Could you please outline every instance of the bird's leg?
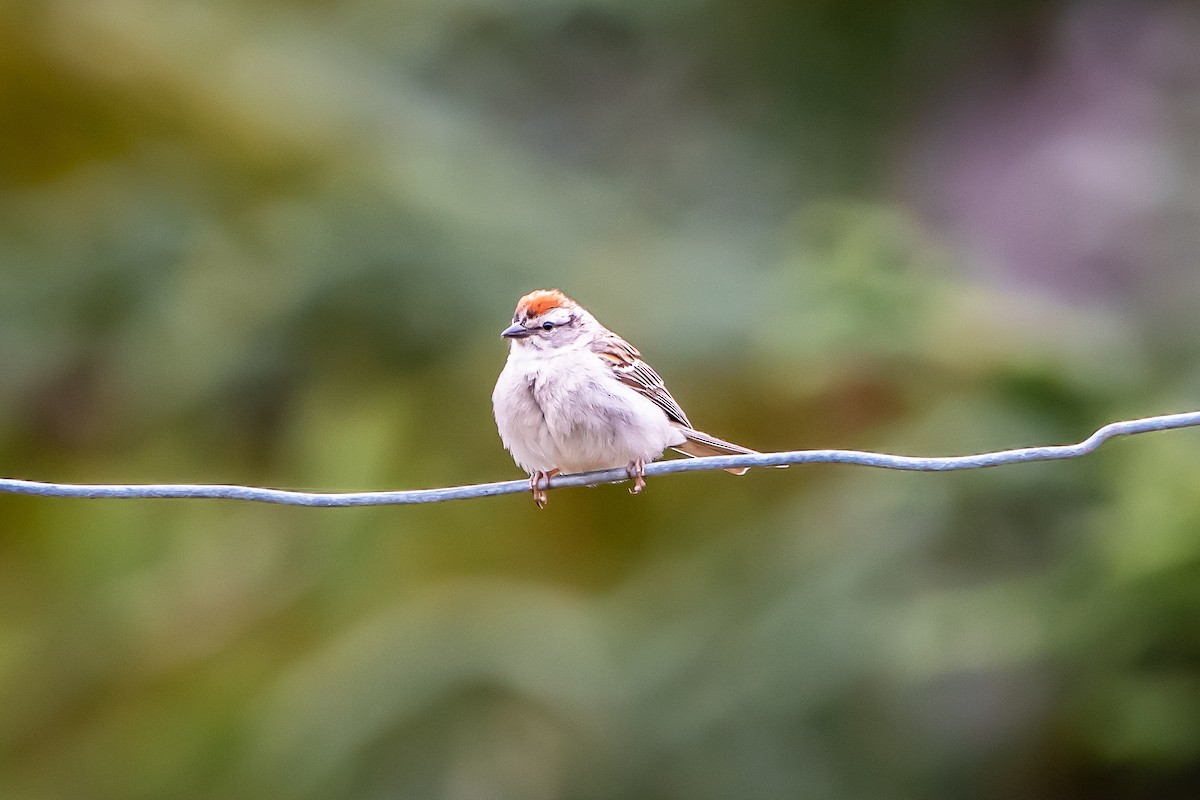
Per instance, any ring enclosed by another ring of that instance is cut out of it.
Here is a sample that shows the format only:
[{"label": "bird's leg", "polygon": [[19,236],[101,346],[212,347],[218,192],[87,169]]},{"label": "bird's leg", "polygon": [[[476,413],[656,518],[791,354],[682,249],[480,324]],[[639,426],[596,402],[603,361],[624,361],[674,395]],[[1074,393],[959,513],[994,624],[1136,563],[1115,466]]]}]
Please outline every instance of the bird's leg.
[{"label": "bird's leg", "polygon": [[646,484],[644,477],[644,471],[645,463],[643,459],[638,459],[629,463],[626,469],[629,476],[634,479],[634,485],[630,490],[630,494],[638,494],[645,488]]},{"label": "bird's leg", "polygon": [[[547,491],[550,484],[550,478],[559,474],[558,468],[547,471],[538,470],[530,474],[530,487],[534,502],[539,508],[544,508],[548,501]],[[546,484],[544,488],[538,485],[544,477]]]}]

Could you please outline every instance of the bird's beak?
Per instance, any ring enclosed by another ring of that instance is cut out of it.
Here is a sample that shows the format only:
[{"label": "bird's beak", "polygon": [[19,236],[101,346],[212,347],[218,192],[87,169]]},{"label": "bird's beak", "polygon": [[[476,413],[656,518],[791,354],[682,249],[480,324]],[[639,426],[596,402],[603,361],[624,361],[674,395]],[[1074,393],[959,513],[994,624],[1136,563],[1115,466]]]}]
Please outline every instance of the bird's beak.
[{"label": "bird's beak", "polygon": [[512,339],[527,338],[533,332],[518,323],[514,323],[504,330],[500,336]]}]

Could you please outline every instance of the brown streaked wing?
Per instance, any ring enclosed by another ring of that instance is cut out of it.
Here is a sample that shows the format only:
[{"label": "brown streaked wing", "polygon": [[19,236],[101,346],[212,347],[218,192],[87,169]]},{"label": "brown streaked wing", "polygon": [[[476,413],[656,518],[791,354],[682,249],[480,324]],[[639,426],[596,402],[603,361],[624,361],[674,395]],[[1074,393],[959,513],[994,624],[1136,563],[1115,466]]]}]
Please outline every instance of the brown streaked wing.
[{"label": "brown streaked wing", "polygon": [[624,383],[650,399],[666,413],[669,419],[688,428],[692,427],[686,415],[666,388],[663,380],[653,368],[641,360],[639,351],[631,345],[618,337],[612,335],[599,338],[590,346],[593,352],[605,359],[612,369],[615,376]]}]

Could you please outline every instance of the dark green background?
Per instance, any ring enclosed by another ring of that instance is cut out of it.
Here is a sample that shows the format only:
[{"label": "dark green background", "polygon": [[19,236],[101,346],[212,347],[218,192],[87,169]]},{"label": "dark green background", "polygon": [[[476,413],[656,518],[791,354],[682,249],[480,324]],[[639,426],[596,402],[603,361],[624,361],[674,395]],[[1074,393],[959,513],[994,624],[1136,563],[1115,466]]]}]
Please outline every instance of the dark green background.
[{"label": "dark green background", "polygon": [[[0,474],[80,482],[233,482],[330,491],[432,487],[521,477],[495,436],[488,395],[506,354],[499,334],[523,292],[557,285],[641,348],[699,427],[761,450],[839,447],[934,455],[1080,440],[1104,422],[1200,406],[1200,13],[1192,3],[419,0],[12,0],[0,6]],[[1193,797],[1200,787],[1200,436],[1181,430],[1114,442],[1084,460],[931,476],[832,466],[659,477],[637,498],[618,487],[559,491],[540,513],[527,496],[366,510],[310,510],[217,501],[88,501],[0,496],[0,796],[7,798],[998,798]]]}]

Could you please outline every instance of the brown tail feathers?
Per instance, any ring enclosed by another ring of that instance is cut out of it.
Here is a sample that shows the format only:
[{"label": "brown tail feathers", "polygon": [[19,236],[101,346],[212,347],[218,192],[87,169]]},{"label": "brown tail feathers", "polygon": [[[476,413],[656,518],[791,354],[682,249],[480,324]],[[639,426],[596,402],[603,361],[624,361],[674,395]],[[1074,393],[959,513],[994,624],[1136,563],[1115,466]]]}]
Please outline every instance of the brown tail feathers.
[{"label": "brown tail feathers", "polygon": [[[703,432],[688,428],[682,428],[682,432],[687,437],[685,442],[671,449],[691,457],[713,456],[743,454],[755,454],[759,452],[738,445],[715,438]],[[749,469],[745,467],[729,468],[724,471],[737,475],[744,475]]]}]

